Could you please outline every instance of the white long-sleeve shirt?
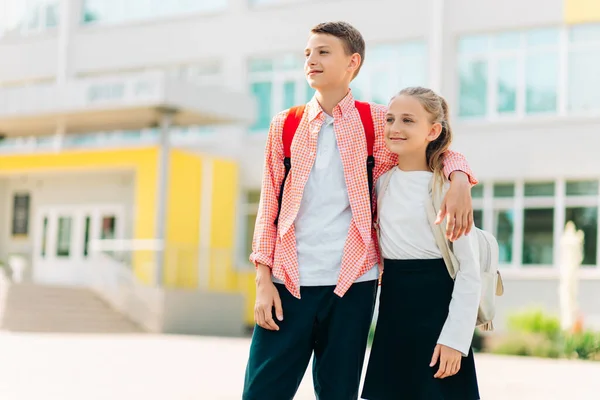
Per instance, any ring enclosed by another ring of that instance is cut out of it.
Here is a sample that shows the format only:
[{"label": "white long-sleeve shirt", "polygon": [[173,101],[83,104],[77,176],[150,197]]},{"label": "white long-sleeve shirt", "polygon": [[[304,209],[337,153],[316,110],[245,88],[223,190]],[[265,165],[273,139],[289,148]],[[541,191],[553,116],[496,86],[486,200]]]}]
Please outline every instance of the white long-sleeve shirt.
[{"label": "white long-sleeve shirt", "polygon": [[[403,171],[398,168],[394,168],[378,180],[376,188],[378,196],[383,196],[379,201],[379,208],[382,256],[388,259],[433,259],[442,258],[442,254],[436,243],[432,228],[427,217],[426,204],[429,200],[428,191],[432,173],[425,171]],[[449,314],[437,342],[462,352],[465,357],[468,353],[471,345],[481,293],[480,267],[474,233],[470,233],[453,242],[453,252],[460,265],[456,275],[452,297],[449,307]],[[386,193],[380,193],[387,174],[392,174]]]}]

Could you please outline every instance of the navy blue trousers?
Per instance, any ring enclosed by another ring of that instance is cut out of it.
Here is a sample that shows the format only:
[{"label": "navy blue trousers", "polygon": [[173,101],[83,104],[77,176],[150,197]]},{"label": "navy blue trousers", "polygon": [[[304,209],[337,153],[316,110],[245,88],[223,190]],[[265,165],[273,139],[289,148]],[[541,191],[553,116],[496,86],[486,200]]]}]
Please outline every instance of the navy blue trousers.
[{"label": "navy blue trousers", "polygon": [[318,400],[353,400],[358,398],[361,375],[364,362],[367,341],[373,314],[377,290],[377,281],[354,283],[342,298],[334,294],[335,286],[301,287],[301,299],[294,298],[283,285],[276,284],[282,303],[284,318],[281,322],[274,319],[280,327],[280,331],[272,331],[256,326],[253,335],[245,377],[243,400],[292,400],[307,369],[311,357],[314,353],[312,369],[315,394]]}]

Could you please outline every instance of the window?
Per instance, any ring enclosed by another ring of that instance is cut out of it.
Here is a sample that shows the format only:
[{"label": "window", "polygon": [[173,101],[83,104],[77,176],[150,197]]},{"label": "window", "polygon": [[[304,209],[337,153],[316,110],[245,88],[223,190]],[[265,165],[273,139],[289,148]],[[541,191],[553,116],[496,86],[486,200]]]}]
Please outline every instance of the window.
[{"label": "window", "polygon": [[586,181],[567,181],[565,186],[566,198],[565,223],[572,221],[575,225],[577,230],[582,230],[584,234],[584,240],[583,249],[584,251],[582,265],[587,267],[597,265],[598,255],[597,249],[598,239],[598,206],[599,184],[599,180],[590,180]]},{"label": "window", "polygon": [[506,184],[502,183],[497,183],[499,184],[494,184],[493,189],[493,194],[495,198],[511,198],[514,196],[515,192],[515,188],[514,184],[510,183]]},{"label": "window", "polygon": [[542,209],[528,209],[524,210],[523,252],[522,261],[523,265],[553,265],[553,252],[554,240],[553,236],[554,220],[554,209],[550,208]]},{"label": "window", "polygon": [[600,48],[600,24],[586,24],[570,27],[569,32],[568,78],[569,83],[568,88],[568,110],[577,112],[594,111],[600,111],[600,90],[589,90],[600,87]]},{"label": "window", "polygon": [[526,43],[527,47],[526,54],[526,113],[530,114],[552,112],[557,112],[558,70],[559,61],[558,50],[558,42],[559,34],[558,30],[552,29],[546,29],[528,32],[526,35]]},{"label": "window", "polygon": [[577,230],[582,230],[584,234],[583,259],[582,264],[583,266],[596,265],[597,255],[598,216],[598,207],[567,207],[565,221],[572,221],[575,225]]},{"label": "window", "polygon": [[492,226],[487,228],[496,237],[499,247],[499,260],[501,264],[509,265],[513,263],[514,257],[515,223],[514,225],[515,207],[515,183],[495,183],[492,185],[493,209],[489,211],[492,213]]},{"label": "window", "polygon": [[494,229],[493,233],[498,240],[499,248],[499,259],[500,263],[508,264],[512,263],[513,250],[514,216],[514,210],[496,210],[494,214]]},{"label": "window", "polygon": [[71,244],[72,218],[70,217],[62,216],[58,218],[58,228],[56,248],[56,257],[69,257],[70,255]]},{"label": "window", "polygon": [[253,132],[263,132],[267,130],[274,115],[281,111],[298,104],[303,104],[312,98],[314,91],[308,84],[303,73],[303,58],[289,54],[278,57],[250,59],[248,67],[249,71],[250,92],[257,98],[258,107],[257,120],[251,128]]},{"label": "window", "polygon": [[559,56],[559,29],[537,29],[521,32],[503,32],[495,34],[463,37],[459,41],[458,46],[459,116],[465,118],[498,117],[512,116],[528,114],[553,113],[558,112]]},{"label": "window", "polygon": [[599,193],[599,181],[568,181],[566,184],[566,196],[585,196],[587,195],[592,196],[597,196]]},{"label": "window", "polygon": [[4,35],[25,35],[40,32],[57,27],[59,22],[59,0],[0,0],[0,38]]},{"label": "window", "polygon": [[553,181],[549,183],[525,183],[524,190],[525,197],[554,196],[555,190],[555,186]]},{"label": "window", "polygon": [[136,21],[159,18],[166,18],[181,15],[187,15],[191,13],[198,13],[220,11],[226,9],[228,4],[227,0],[205,0],[201,1],[193,0],[166,1],[162,0],[130,0],[126,1],[118,0],[83,0],[82,24],[100,23],[105,24],[129,22]]},{"label": "window", "polygon": [[418,41],[412,42],[374,45],[368,49],[365,57],[367,61],[351,85],[354,97],[361,100],[370,101],[381,104],[387,104],[392,96],[404,88],[412,86],[426,86],[428,81],[427,72],[427,48],[424,42]]},{"label": "window", "polygon": [[488,182],[477,184],[472,191],[475,226],[487,230],[495,236],[499,245],[499,261],[503,268],[510,266],[518,268],[559,268],[560,242],[567,222],[572,221],[578,230],[582,230],[584,235],[582,267],[597,268],[600,255],[598,251],[598,229],[600,193],[600,179],[591,180],[514,182]]}]

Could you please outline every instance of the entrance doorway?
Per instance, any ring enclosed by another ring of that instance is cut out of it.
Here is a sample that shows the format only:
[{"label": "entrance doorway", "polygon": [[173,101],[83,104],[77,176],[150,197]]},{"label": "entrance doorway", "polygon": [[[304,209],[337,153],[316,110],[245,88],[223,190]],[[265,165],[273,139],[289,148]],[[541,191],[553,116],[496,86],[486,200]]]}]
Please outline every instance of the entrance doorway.
[{"label": "entrance doorway", "polygon": [[89,242],[94,240],[111,239],[122,239],[124,235],[124,210],[122,206],[114,205],[78,205],[76,206],[45,206],[39,208],[34,221],[35,235],[33,265],[33,277],[36,282],[51,284],[72,285],[84,285],[90,282],[91,269],[95,265]]}]

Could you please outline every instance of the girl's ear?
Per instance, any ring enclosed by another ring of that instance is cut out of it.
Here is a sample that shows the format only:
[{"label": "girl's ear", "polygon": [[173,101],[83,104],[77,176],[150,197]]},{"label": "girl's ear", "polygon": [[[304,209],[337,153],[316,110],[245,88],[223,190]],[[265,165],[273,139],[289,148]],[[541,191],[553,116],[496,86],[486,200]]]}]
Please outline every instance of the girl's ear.
[{"label": "girl's ear", "polygon": [[427,137],[427,141],[432,142],[436,140],[439,137],[442,132],[442,124],[438,122],[437,122],[433,124]]}]

